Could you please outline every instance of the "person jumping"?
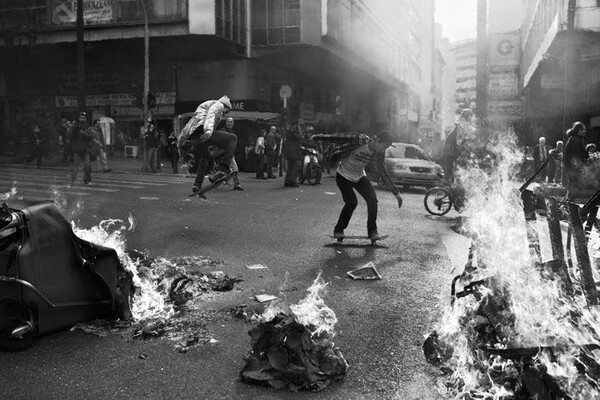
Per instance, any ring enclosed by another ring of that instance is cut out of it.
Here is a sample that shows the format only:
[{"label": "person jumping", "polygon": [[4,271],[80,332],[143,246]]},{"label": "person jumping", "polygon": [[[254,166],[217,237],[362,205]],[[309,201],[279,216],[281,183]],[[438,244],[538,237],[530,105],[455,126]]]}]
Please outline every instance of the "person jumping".
[{"label": "person jumping", "polygon": [[[228,132],[214,130],[224,115],[228,113],[231,109],[231,104],[230,100],[226,95],[217,100],[209,100],[202,103],[197,107],[194,115],[183,128],[178,138],[178,148],[181,153],[186,142],[189,138],[192,144],[194,157],[196,158],[198,165],[194,185],[192,189],[195,194],[200,193],[205,174],[207,174],[209,163],[212,157],[218,157],[225,159],[230,171],[234,173],[233,177],[235,191],[241,188],[237,174],[238,169],[234,159],[234,155],[237,144],[237,139],[236,135]],[[218,179],[222,176],[214,176],[212,180]],[[205,198],[204,194],[199,196]]]}]

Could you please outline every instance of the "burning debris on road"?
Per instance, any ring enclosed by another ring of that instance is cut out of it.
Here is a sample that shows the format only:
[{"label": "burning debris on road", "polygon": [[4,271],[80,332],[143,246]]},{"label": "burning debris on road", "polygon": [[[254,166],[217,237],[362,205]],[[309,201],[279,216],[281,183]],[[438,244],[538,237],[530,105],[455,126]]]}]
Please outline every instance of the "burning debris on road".
[{"label": "burning debris on road", "polygon": [[259,325],[249,331],[253,348],[245,358],[246,363],[241,372],[241,377],[245,382],[262,384],[279,389],[287,388],[294,391],[305,389],[319,391],[327,387],[332,380],[341,379],[348,368],[348,364],[339,349],[335,347],[333,340],[335,335],[334,327],[337,322],[335,314],[322,300],[320,293],[326,286],[319,275],[308,290],[308,295],[297,304],[289,306],[283,301],[272,302],[261,316]]},{"label": "burning debris on road", "polygon": [[[463,171],[461,177],[469,195],[468,200],[471,214],[466,227],[473,239],[468,262],[463,272],[452,281],[452,302],[445,306],[441,321],[422,346],[427,361],[441,368],[448,392],[458,399],[585,399],[600,398],[600,311],[597,307],[598,299],[594,279],[598,274],[590,268],[588,249],[595,241],[586,239],[581,222],[579,207],[571,203],[565,204],[569,217],[569,233],[566,246],[562,241],[560,219],[556,199],[546,198],[548,234],[543,235],[543,225],[537,223],[535,210],[528,209],[528,199],[519,192],[511,174],[520,156],[507,137],[495,142],[497,166],[487,172],[475,168]],[[577,256],[576,264],[569,258],[573,247]],[[551,254],[553,259],[542,263],[543,254]],[[565,261],[565,248],[569,257]]]},{"label": "burning debris on road", "polygon": [[[242,280],[230,277],[222,271],[212,271],[222,265],[221,261],[200,257],[178,257],[171,260],[150,257],[141,252],[133,250],[127,251],[122,233],[127,230],[121,220],[112,220],[103,222],[89,230],[74,227],[75,234],[96,243],[102,243],[115,249],[124,268],[131,272],[131,325],[126,328],[132,330],[132,338],[144,340],[163,337],[175,342],[175,349],[180,352],[186,352],[190,347],[215,341],[206,324],[217,318],[217,312],[204,309],[201,302],[213,291],[227,291],[233,289],[235,283]],[[79,324],[77,329],[97,334],[103,330],[111,333],[118,324],[120,329],[125,329],[120,321],[94,321],[87,324]],[[132,227],[134,221],[129,221]]]}]

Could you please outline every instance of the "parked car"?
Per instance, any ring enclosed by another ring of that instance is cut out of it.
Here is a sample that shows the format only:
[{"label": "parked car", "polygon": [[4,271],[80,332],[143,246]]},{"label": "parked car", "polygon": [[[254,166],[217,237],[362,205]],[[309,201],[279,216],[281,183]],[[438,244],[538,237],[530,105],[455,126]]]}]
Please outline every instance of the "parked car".
[{"label": "parked car", "polygon": [[[399,142],[393,142],[394,147],[390,147],[386,150],[385,157],[385,165],[387,170],[394,181],[394,185],[399,185],[406,189],[412,186],[417,186],[429,188],[440,184],[443,177],[443,170],[441,166],[433,161],[429,155],[419,145]],[[367,177],[371,180],[383,185],[374,161],[366,166]]]}]

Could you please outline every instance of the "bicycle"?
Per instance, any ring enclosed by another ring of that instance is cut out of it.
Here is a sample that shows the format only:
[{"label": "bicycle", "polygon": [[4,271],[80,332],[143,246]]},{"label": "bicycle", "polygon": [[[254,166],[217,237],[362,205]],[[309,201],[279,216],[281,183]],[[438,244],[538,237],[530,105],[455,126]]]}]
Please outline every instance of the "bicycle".
[{"label": "bicycle", "polygon": [[442,216],[446,214],[454,207],[456,211],[460,213],[464,208],[464,190],[459,186],[446,183],[444,186],[438,186],[430,188],[426,193],[424,199],[424,204],[425,208],[431,215]]}]

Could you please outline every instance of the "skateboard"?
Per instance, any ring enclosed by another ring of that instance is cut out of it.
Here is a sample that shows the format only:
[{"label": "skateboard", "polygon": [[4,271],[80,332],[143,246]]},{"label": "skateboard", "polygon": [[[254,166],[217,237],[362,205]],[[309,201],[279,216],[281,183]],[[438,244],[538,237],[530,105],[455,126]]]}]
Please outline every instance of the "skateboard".
[{"label": "skateboard", "polygon": [[354,236],[348,235],[339,237],[333,235],[329,235],[329,237],[336,239],[337,239],[337,243],[341,243],[345,239],[354,240],[352,239],[359,240],[371,240],[371,244],[375,244],[378,240],[382,240],[386,239],[389,235],[382,235],[377,239],[374,240],[367,236]]},{"label": "skateboard", "polygon": [[200,197],[206,193],[214,189],[219,186],[224,182],[231,178],[235,173],[236,172],[230,172],[208,185],[203,188],[198,192],[190,194],[189,197]]}]

